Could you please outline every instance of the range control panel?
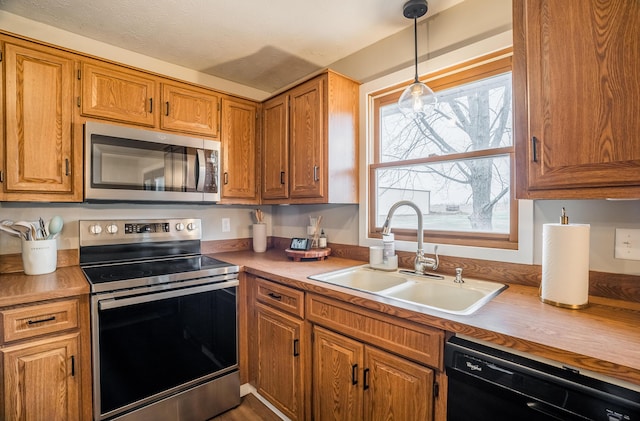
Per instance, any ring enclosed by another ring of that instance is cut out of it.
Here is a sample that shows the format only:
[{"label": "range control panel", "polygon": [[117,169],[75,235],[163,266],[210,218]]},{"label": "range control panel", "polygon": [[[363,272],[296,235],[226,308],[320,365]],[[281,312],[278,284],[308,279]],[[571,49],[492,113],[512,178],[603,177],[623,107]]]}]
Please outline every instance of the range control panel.
[{"label": "range control panel", "polygon": [[80,220],[80,247],[113,244],[125,244],[146,242],[196,240],[200,240],[202,235],[200,219],[188,218],[184,219],[142,220]]}]

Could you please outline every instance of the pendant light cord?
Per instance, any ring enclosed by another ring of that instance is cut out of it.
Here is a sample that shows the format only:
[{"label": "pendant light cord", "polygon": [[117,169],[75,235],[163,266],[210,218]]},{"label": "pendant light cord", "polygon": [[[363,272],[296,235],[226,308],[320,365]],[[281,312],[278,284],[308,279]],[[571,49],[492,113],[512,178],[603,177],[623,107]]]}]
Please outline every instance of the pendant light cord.
[{"label": "pendant light cord", "polygon": [[414,16],[414,48],[415,68],[415,83],[419,83],[418,74],[418,57],[417,36],[417,17]]}]

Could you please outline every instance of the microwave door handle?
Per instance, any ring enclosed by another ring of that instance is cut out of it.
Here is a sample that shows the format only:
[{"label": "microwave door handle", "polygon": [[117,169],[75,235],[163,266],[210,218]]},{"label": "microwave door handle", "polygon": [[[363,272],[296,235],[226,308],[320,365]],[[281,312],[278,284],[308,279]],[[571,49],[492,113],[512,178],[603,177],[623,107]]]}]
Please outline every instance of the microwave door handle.
[{"label": "microwave door handle", "polygon": [[197,149],[197,161],[198,169],[196,179],[196,191],[204,191],[204,187],[206,175],[206,170],[205,151],[202,149]]}]

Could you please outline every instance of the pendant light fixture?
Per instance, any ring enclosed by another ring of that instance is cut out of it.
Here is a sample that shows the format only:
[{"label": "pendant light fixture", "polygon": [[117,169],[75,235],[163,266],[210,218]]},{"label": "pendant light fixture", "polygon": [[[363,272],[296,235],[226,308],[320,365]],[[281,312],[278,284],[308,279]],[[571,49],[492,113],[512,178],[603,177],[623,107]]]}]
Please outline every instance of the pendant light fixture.
[{"label": "pendant light fixture", "polygon": [[436,105],[437,99],[433,91],[425,84],[419,81],[418,76],[418,61],[417,38],[417,18],[424,16],[429,8],[426,0],[408,0],[403,7],[403,13],[405,17],[414,20],[414,47],[415,69],[415,78],[413,83],[404,90],[398,101],[398,106],[401,112],[407,117],[414,118],[422,114],[427,115]]}]

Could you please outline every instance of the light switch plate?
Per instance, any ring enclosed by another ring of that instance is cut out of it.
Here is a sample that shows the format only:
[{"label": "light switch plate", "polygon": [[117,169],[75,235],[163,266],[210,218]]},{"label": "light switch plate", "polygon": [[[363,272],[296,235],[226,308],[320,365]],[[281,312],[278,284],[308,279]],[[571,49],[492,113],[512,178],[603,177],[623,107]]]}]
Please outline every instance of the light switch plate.
[{"label": "light switch plate", "polygon": [[634,260],[640,260],[640,229],[616,229],[615,240],[615,258],[619,259]]}]

